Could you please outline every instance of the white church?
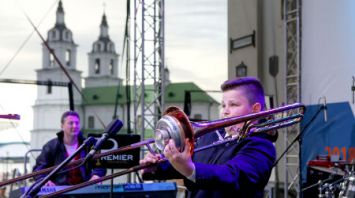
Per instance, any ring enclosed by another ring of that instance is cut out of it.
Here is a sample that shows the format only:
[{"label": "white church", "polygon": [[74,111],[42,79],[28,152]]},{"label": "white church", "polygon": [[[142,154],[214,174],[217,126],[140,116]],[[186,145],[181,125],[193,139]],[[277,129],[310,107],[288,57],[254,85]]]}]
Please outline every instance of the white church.
[{"label": "white church", "polygon": [[[81,77],[82,72],[77,69],[76,62],[78,45],[73,41],[73,32],[65,25],[63,4],[60,0],[58,6],[56,13],[56,24],[47,32],[47,43],[54,52],[61,63],[77,86],[81,94],[74,88],[73,93],[74,109],[79,112],[81,119],[81,125],[83,133],[92,132],[102,132],[103,128],[101,122],[107,125],[112,119],[114,115],[125,123],[124,128],[127,128],[125,121],[127,108],[125,91],[126,87],[118,76],[118,67],[119,55],[116,51],[115,44],[110,40],[108,23],[105,14],[103,14],[100,26],[100,34],[97,40],[93,42],[91,51],[88,54],[88,77]],[[43,144],[57,135],[55,135],[60,129],[60,118],[63,112],[69,110],[69,96],[67,87],[42,86],[38,86],[37,98],[33,107],[34,113],[34,124],[31,133],[31,148],[35,149],[41,148]],[[218,119],[219,103],[204,91],[192,82],[177,83],[173,83],[167,80],[165,90],[165,107],[172,106],[183,108],[185,92],[187,90],[195,92],[191,94],[191,111],[190,118],[194,119],[211,120]],[[44,43],[42,43],[42,68],[36,71],[38,81],[65,82],[71,82],[63,70],[48,50]],[[116,105],[116,95],[118,100]]]}]

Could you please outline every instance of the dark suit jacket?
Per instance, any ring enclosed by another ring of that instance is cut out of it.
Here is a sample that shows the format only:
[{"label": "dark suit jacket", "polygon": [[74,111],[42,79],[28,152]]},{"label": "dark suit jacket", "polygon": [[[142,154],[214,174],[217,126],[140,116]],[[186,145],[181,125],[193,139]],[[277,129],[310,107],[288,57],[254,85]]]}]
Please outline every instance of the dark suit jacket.
[{"label": "dark suit jacket", "polygon": [[[235,141],[227,144],[214,147],[194,153],[193,160],[195,164],[196,177],[196,181],[193,182],[185,178],[185,184],[189,191],[189,197],[242,197],[244,198],[263,197],[263,191],[269,179],[276,156],[275,148],[271,141],[272,137],[266,134],[256,134],[245,139],[239,142]],[[164,163],[159,166],[155,174],[156,178],[169,179],[169,176],[176,178],[180,175],[172,167],[169,163]],[[218,139],[216,133],[212,132],[199,138],[196,143],[196,147],[207,145]]]}]

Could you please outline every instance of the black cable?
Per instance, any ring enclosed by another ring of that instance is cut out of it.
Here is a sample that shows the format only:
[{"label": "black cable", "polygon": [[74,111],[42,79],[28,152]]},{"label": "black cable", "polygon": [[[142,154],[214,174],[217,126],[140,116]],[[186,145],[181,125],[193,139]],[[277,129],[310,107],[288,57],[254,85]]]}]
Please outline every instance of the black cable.
[{"label": "black cable", "polygon": [[144,182],[140,175],[139,175],[137,171],[135,173],[140,183],[143,183]]},{"label": "black cable", "polygon": [[[27,37],[24,41],[16,51],[15,53],[10,59],[0,72],[0,77],[10,65],[12,62],[23,48],[25,45],[29,40],[35,32],[35,30],[33,30]],[[37,26],[37,29],[46,17],[47,19],[47,16],[52,9],[53,9],[54,5],[56,5],[59,0],[56,0],[50,7],[45,14],[41,19]]]}]

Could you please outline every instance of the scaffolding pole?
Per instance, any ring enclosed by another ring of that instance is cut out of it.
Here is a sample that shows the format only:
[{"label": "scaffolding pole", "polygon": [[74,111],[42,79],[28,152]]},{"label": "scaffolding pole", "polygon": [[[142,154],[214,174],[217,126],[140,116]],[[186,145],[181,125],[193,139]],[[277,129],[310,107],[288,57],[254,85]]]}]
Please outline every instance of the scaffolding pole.
[{"label": "scaffolding pole", "polygon": [[164,49],[165,41],[164,14],[164,0],[134,0],[134,51],[133,55],[134,65],[134,84],[133,88],[134,112],[134,129],[135,133],[140,133],[142,140],[146,137],[146,132],[153,132],[155,126],[163,111],[164,103],[164,84],[165,58]]},{"label": "scaffolding pole", "polygon": [[[284,16],[285,38],[285,47],[286,51],[285,55],[286,75],[286,98],[287,104],[291,104],[300,101],[301,96],[300,75],[301,68],[300,61],[300,48],[301,50],[300,41],[300,26],[301,0],[284,0]],[[297,197],[300,197],[300,184],[299,169],[300,171],[299,162],[299,144],[294,144],[290,150],[286,155],[284,159],[284,166],[285,174],[284,183],[284,197],[287,198],[290,191],[293,191],[297,193]],[[299,124],[293,126],[286,129],[287,130],[285,134],[284,143],[286,149],[290,144],[290,140],[293,140],[300,133],[300,129]],[[289,182],[289,177],[291,179]]]}]

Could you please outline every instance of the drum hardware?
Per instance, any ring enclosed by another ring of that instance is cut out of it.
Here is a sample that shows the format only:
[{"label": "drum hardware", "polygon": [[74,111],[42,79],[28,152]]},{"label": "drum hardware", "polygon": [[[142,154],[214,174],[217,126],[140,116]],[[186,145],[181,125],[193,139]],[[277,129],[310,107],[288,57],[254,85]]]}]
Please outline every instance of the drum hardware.
[{"label": "drum hardware", "polygon": [[335,198],[335,193],[338,188],[338,183],[342,181],[343,179],[336,181],[332,183],[328,183],[328,181],[333,179],[333,175],[331,175],[328,179],[321,181],[323,180],[319,180],[318,184],[317,182],[319,194],[318,195],[319,198]]},{"label": "drum hardware", "polygon": [[[321,198],[335,198],[338,191],[339,191],[337,198],[355,198],[355,171],[350,171],[342,178],[331,183],[327,183],[331,178],[332,180],[332,174],[328,179],[321,181],[321,180],[317,183],[319,192],[318,197]],[[313,186],[314,185],[310,186],[313,187]]]},{"label": "drum hardware", "polygon": [[355,198],[355,172],[351,171],[353,172],[350,172],[349,176],[345,177],[340,185],[340,190],[338,198]]}]

